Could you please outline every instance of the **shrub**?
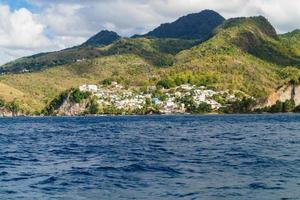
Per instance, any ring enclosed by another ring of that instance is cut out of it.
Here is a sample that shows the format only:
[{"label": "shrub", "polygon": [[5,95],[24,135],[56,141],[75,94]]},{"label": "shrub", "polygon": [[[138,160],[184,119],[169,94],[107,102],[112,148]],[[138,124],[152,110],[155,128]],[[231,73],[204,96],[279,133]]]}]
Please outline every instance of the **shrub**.
[{"label": "shrub", "polygon": [[5,106],[5,102],[1,97],[0,99],[0,107],[4,107]]},{"label": "shrub", "polygon": [[221,109],[220,111],[226,113],[251,113],[252,111],[252,109],[256,103],[255,99],[244,97],[243,98],[242,100],[238,100],[234,102],[230,105],[226,107]]},{"label": "shrub", "polygon": [[197,108],[193,111],[191,112],[197,114],[208,113],[212,112],[212,108],[211,105],[208,104],[204,102],[203,102],[201,103],[200,103],[198,107],[195,107]]},{"label": "shrub", "polygon": [[112,78],[107,78],[109,79],[104,79],[102,82],[101,80],[101,84],[107,86],[112,84],[113,80]]},{"label": "shrub", "polygon": [[295,101],[293,100],[288,100],[284,102],[283,105],[282,112],[293,112],[295,109]]},{"label": "shrub", "polygon": [[165,80],[160,80],[157,84],[157,86],[160,86],[166,89],[169,89],[176,86],[175,82],[171,79],[163,79]]},{"label": "shrub", "polygon": [[55,110],[57,110],[63,103],[67,98],[69,93],[69,91],[66,91],[62,93],[51,101],[48,106],[45,106],[47,107],[43,109],[41,113],[45,115],[50,115],[54,114]]},{"label": "shrub", "polygon": [[300,111],[299,107],[295,107],[295,103],[294,100],[288,100],[284,102],[278,101],[272,106],[268,108],[263,109],[267,112],[273,113],[290,112],[298,112],[299,109]]},{"label": "shrub", "polygon": [[153,97],[156,98],[157,98],[161,101],[165,101],[167,98],[167,97],[160,89],[156,89],[152,94]]},{"label": "shrub", "polygon": [[15,116],[21,109],[20,110],[20,105],[18,101],[15,99],[11,102],[9,102],[6,104],[6,108]]},{"label": "shrub", "polygon": [[70,95],[69,100],[74,103],[81,103],[82,101],[83,100],[88,98],[89,96],[90,98],[91,93],[89,92],[83,92],[76,88],[75,90],[74,88]]},{"label": "shrub", "polygon": [[294,112],[299,113],[300,113],[300,105],[296,107],[295,106]]},{"label": "shrub", "polygon": [[100,110],[99,108],[99,104],[98,104],[96,99],[94,98],[93,98],[90,103],[88,109],[88,114],[98,114]]},{"label": "shrub", "polygon": [[199,114],[208,113],[212,112],[212,108],[210,104],[208,104],[205,102],[203,102],[198,105],[196,105],[196,104],[191,96],[186,96],[180,99],[179,98],[179,102],[184,104],[187,112],[194,114]]}]

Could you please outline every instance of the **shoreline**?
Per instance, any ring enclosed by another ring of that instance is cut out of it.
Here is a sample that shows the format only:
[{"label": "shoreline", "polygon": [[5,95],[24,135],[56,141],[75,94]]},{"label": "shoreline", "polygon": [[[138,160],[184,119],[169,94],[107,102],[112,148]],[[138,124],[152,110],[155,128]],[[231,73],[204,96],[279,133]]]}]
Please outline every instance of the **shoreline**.
[{"label": "shoreline", "polygon": [[111,115],[107,114],[103,115],[51,115],[47,116],[37,115],[29,115],[9,116],[1,116],[0,119],[11,118],[73,118],[78,117],[82,118],[101,117],[145,117],[149,116],[158,117],[175,117],[194,116],[225,116],[242,115],[240,116],[253,115],[296,115],[300,114],[300,113],[291,112],[283,113],[269,113],[265,112],[267,113],[214,113],[196,114],[192,114],[186,113],[188,114],[161,114],[141,115],[137,115],[139,114],[133,115]]}]

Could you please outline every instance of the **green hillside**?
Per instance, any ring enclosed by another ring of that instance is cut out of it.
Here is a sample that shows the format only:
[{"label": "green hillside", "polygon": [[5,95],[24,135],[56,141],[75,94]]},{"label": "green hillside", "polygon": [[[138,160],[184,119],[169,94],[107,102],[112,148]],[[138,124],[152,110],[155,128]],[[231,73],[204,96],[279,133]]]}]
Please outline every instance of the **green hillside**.
[{"label": "green hillside", "polygon": [[91,46],[96,47],[105,46],[111,44],[115,41],[120,39],[121,37],[116,33],[112,31],[111,31],[103,30],[105,31],[100,31],[100,32],[93,36],[80,46]]},{"label": "green hillside", "polygon": [[300,66],[300,59],[299,55],[293,51],[291,51],[291,47],[282,41],[277,35],[275,30],[265,17],[259,16],[260,17],[241,18],[237,18],[228,20],[220,27],[220,31],[224,34],[228,34],[231,43],[249,53],[263,60],[279,65],[285,66],[289,65],[296,66]]},{"label": "green hillside", "polygon": [[18,59],[14,61],[8,63],[0,67],[0,73],[20,73],[26,71],[34,72],[52,67],[73,63],[85,59],[92,59],[101,56],[101,52],[98,51],[98,48],[92,47],[78,47],[74,48],[66,49],[65,50],[54,52],[46,53],[42,53]]},{"label": "green hillside", "polygon": [[113,55],[132,54],[136,55],[142,58],[149,63],[157,67],[162,67],[173,66],[175,59],[175,55],[181,51],[193,47],[200,42],[197,40],[192,40],[170,39],[161,39],[137,38],[135,39],[123,39],[116,42],[102,50],[103,55],[109,56]]},{"label": "green hillside", "polygon": [[279,36],[280,38],[280,39],[285,46],[289,47],[289,53],[293,55],[298,55],[296,56],[300,57],[300,30],[296,30],[289,33],[284,34]]},{"label": "green hillside", "polygon": [[168,66],[173,64],[174,59],[174,55],[182,50],[190,48],[200,42],[197,40],[165,39],[155,39],[137,38],[135,39],[125,38],[116,41],[108,46],[101,45],[98,47],[87,45],[80,46],[56,52],[44,53],[18,59],[12,62],[6,64],[0,67],[0,72],[9,73],[18,73],[26,71],[32,72],[42,70],[53,67],[63,65],[72,64],[83,61],[108,56],[131,53],[142,57],[149,62],[157,66]]},{"label": "green hillside", "polygon": [[[227,21],[215,31],[215,36],[209,40],[190,49],[180,52],[176,57],[176,63],[174,67],[166,70],[164,79],[168,81],[171,85],[186,83],[190,83],[210,86],[219,89],[236,89],[241,90],[252,96],[263,99],[274,90],[283,84],[293,80],[298,81],[299,77],[299,70],[295,68],[284,68],[284,66],[299,66],[298,55],[290,52],[291,47],[285,44],[280,37],[278,37],[272,25],[263,17],[253,17],[249,18],[241,18],[231,19]],[[294,52],[298,49],[295,45]]]},{"label": "green hillside", "polygon": [[[7,101],[16,98],[20,101],[24,109],[31,112],[42,109],[54,98],[60,93],[73,87],[77,87],[82,84],[96,84],[106,79],[113,79],[125,86],[140,88],[156,84],[171,87],[187,83],[198,85],[202,85],[220,90],[240,90],[260,100],[264,99],[282,85],[292,81],[299,82],[300,72],[296,67],[299,63],[299,31],[278,36],[270,23],[264,17],[252,17],[231,19],[226,21],[214,31],[214,36],[202,44],[198,40],[134,38],[125,38],[118,40],[107,46],[101,47],[78,47],[57,52],[37,55],[17,60],[4,66],[12,72],[16,69],[20,70],[30,68],[33,72],[28,73],[8,74],[0,76],[0,88],[8,92],[0,94]],[[57,64],[57,60],[63,61]]]},{"label": "green hillside", "polygon": [[[40,110],[57,95],[63,91],[73,87],[77,87],[83,84],[96,84],[105,79],[112,77],[116,80],[125,85],[131,85],[142,86],[156,74],[155,69],[145,61],[139,57],[132,54],[126,55],[110,56],[81,62],[52,68],[37,72],[22,74],[13,74],[2,76],[0,78],[0,82],[8,86],[12,86],[16,90],[21,92],[32,98],[20,98],[16,96],[22,103],[25,108],[31,108],[30,111],[36,110]],[[9,96],[15,96],[15,94],[8,93],[4,100],[10,100]],[[31,100],[34,100],[38,103],[32,104]]]},{"label": "green hillside", "polygon": [[204,41],[211,37],[214,29],[223,23],[225,19],[218,13],[214,11],[210,10],[205,10],[198,13],[190,14],[186,16],[181,17],[177,20],[171,23],[166,23],[161,25],[148,33],[144,35],[136,35],[133,37],[145,37],[166,38],[189,39],[195,39],[199,40]]}]

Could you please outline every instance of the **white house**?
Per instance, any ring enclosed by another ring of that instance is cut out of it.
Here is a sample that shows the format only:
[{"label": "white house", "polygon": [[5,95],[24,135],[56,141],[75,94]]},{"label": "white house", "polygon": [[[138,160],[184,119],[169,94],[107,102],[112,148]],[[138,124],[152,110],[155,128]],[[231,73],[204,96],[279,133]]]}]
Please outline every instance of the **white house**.
[{"label": "white house", "polygon": [[184,84],[180,86],[181,88],[188,91],[193,89],[195,87],[193,86],[188,84]]},{"label": "white house", "polygon": [[91,92],[97,92],[98,91],[98,87],[95,85],[90,85],[84,84],[86,85],[82,85],[79,87],[80,91]]}]

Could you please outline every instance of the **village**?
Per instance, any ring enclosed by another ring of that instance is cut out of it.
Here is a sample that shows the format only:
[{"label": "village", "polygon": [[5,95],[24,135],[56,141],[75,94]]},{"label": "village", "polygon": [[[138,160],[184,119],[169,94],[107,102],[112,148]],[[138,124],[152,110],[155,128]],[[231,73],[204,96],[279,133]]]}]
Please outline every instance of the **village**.
[{"label": "village", "polygon": [[108,108],[108,107],[123,111],[123,113],[132,112],[146,108],[161,114],[193,113],[193,109],[204,108],[198,112],[217,112],[220,108],[224,108],[228,103],[233,102],[246,95],[239,91],[215,91],[204,86],[198,86],[187,84],[182,85],[169,89],[159,88],[155,86],[148,87],[146,91],[141,91],[132,88],[126,89],[120,84],[113,82],[109,85],[92,85],[84,84],[79,87],[80,91],[85,92],[90,92],[93,96],[97,98],[97,102],[101,108]]}]

